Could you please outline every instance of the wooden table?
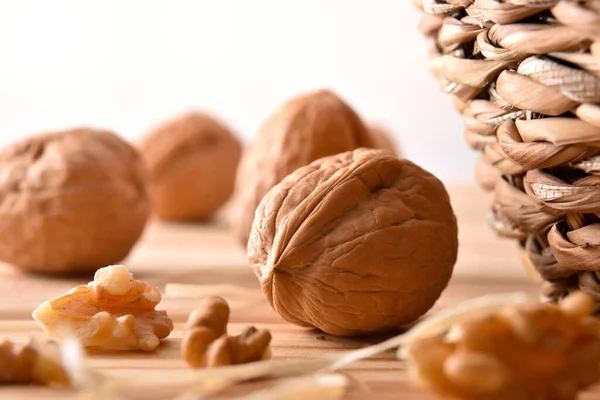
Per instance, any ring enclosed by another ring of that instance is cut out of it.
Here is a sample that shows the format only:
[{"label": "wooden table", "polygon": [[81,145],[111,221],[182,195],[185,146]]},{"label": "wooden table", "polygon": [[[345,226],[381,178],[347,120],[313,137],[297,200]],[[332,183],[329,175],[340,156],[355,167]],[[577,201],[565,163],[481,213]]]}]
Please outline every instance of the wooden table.
[{"label": "wooden table", "polygon": [[[272,343],[274,358],[303,358],[357,348],[373,343],[378,339],[362,340],[339,339],[314,331],[299,328],[283,321],[269,308],[258,288],[258,282],[248,266],[244,249],[236,243],[225,225],[217,222],[209,225],[176,225],[152,223],[139,244],[125,263],[139,279],[163,288],[166,283],[186,283],[203,285],[201,294],[215,294],[223,296],[231,303],[232,311],[230,331],[237,334],[247,323],[270,329],[273,335]],[[451,196],[459,222],[460,238],[460,252],[453,279],[435,308],[445,307],[472,297],[490,293],[521,290],[536,294],[537,286],[531,282],[522,268],[513,241],[498,239],[488,226],[487,198],[477,187],[450,187]],[[87,282],[90,278],[68,279],[54,279],[23,275],[8,266],[0,268],[0,337],[21,340],[42,331],[31,318],[31,311],[44,300],[63,293],[76,285]],[[190,311],[200,300],[192,298],[171,298],[165,297],[159,308],[166,309],[175,322],[175,329],[154,355],[135,352],[89,355],[90,365],[109,375],[142,374],[149,370],[161,371],[185,369],[187,365],[179,358],[179,345],[182,326]],[[407,400],[433,399],[433,397],[414,388],[407,382],[401,362],[395,360],[393,352],[353,364],[344,371],[350,380],[345,399],[400,398]],[[7,387],[0,389],[0,399],[75,399],[74,391],[30,387]],[[239,386],[227,392],[228,396],[241,395],[273,382],[259,382]],[[172,398],[173,392],[141,388],[135,392],[143,395],[139,398]],[[580,398],[587,400],[600,398],[600,388],[585,394]]]}]

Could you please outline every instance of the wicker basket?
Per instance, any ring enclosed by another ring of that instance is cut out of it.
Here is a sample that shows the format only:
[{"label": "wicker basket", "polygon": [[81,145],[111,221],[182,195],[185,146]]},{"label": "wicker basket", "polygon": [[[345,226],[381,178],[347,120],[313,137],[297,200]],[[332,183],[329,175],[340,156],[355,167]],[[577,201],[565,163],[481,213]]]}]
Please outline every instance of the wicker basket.
[{"label": "wicker basket", "polygon": [[600,0],[575,1],[567,0],[414,0],[415,4],[425,13],[420,25],[421,32],[432,40],[430,66],[445,92],[451,94],[455,108],[464,116],[466,142],[481,153],[475,168],[475,175],[481,186],[492,193],[493,226],[501,235],[517,239],[521,246],[524,263],[545,281],[543,293],[547,300],[557,300],[576,287],[600,296]]}]

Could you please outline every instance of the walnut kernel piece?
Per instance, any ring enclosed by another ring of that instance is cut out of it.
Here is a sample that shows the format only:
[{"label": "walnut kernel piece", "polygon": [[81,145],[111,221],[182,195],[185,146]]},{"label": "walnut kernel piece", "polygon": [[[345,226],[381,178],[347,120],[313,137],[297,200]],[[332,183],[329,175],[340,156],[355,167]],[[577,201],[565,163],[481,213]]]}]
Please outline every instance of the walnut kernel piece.
[{"label": "walnut kernel piece", "polygon": [[184,360],[193,368],[202,368],[241,364],[267,359],[271,357],[270,343],[272,335],[266,330],[258,330],[253,326],[245,328],[242,333],[236,336],[227,336],[227,326],[230,310],[225,300],[216,296],[209,296],[203,300],[200,306],[191,313],[186,324],[181,347],[181,353]]},{"label": "walnut kernel piece", "polygon": [[420,340],[410,345],[407,352],[411,375],[418,384],[447,399],[475,400],[484,398],[488,400],[537,399],[574,400],[578,392],[600,381],[600,321],[592,316],[595,303],[592,297],[582,292],[576,292],[567,297],[560,305],[544,304],[531,304],[507,307],[502,311],[486,316],[474,317],[456,325],[446,335]]},{"label": "walnut kernel piece", "polygon": [[133,276],[125,266],[115,265],[100,269],[95,273],[94,281],[75,288],[63,295],[49,300],[40,305],[33,313],[33,317],[50,337],[61,337],[73,331],[84,347],[112,350],[137,350],[152,351],[159,346],[160,340],[168,336],[173,329],[173,323],[165,311],[154,310],[161,299],[159,290],[133,278]]},{"label": "walnut kernel piece", "polygon": [[58,343],[49,340],[41,343],[30,341],[26,344],[15,344],[8,340],[5,340],[0,343],[0,384],[28,384],[32,383],[50,386],[64,387],[70,385],[70,380],[68,374],[62,365]]},{"label": "walnut kernel piece", "polygon": [[265,195],[257,210],[248,246],[248,257],[268,302],[283,319],[301,326],[315,327],[331,335],[342,336],[364,335],[395,330],[418,319],[434,305],[450,279],[458,250],[457,223],[445,187],[436,177],[408,160],[399,159],[388,151],[363,148],[333,156],[322,158],[292,173]]}]

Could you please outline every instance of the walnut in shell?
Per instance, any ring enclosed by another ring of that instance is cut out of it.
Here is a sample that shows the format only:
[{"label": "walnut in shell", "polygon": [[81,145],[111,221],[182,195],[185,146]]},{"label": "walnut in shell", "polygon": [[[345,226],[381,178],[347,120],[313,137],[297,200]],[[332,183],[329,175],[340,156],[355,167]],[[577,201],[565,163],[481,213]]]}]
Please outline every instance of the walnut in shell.
[{"label": "walnut in shell", "polygon": [[141,281],[135,280],[127,268],[120,264],[99,269],[96,273],[93,281],[85,285],[79,286],[60,296],[49,300],[40,305],[33,313],[33,317],[50,337],[63,337],[74,332],[83,346],[109,350],[140,350],[151,351],[159,346],[160,340],[168,336],[173,329],[173,323],[165,311],[154,310],[162,298],[158,288],[152,287]]},{"label": "walnut in shell", "polygon": [[334,93],[325,90],[305,94],[294,98],[285,103],[269,117],[254,140],[246,149],[238,167],[234,197],[232,205],[232,226],[242,244],[246,246],[256,208],[265,194],[285,177],[296,169],[322,157],[332,155],[361,147],[373,147],[373,141],[367,129],[355,111]]},{"label": "walnut in shell", "polygon": [[313,326],[333,335],[360,335],[391,330],[414,321],[431,308],[449,281],[457,255],[457,223],[445,188],[437,178],[408,160],[399,159],[387,151],[358,149],[337,155],[323,158],[297,170],[277,185],[264,197],[257,210],[248,246],[249,259],[271,306],[284,319],[302,326]]},{"label": "walnut in shell", "polygon": [[145,172],[137,152],[127,143],[112,133],[94,129],[81,128],[65,131],[36,135],[11,145],[0,152],[0,254],[0,260],[25,270],[53,274],[73,272],[89,272],[124,259],[143,232],[149,212],[149,202],[145,184]]},{"label": "walnut in shell", "polygon": [[237,165],[241,155],[241,144],[225,125],[208,115],[198,112],[191,112],[167,122],[145,136],[139,145],[141,153],[149,169],[149,186],[154,212],[158,217],[169,220],[191,221],[209,219],[230,197],[233,191]]}]

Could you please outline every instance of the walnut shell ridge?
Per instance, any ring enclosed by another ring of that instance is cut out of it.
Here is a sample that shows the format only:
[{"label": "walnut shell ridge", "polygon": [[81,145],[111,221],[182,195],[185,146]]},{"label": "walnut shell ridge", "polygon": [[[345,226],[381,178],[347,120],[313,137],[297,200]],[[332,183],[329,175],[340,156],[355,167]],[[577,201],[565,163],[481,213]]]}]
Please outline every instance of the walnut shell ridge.
[{"label": "walnut shell ridge", "polygon": [[315,327],[329,334],[341,336],[363,335],[394,330],[417,319],[432,307],[448,284],[457,256],[457,223],[445,188],[437,178],[408,160],[399,159],[386,150],[358,149],[318,160],[292,173],[265,195],[257,210],[248,245],[249,260],[260,282],[262,290],[271,306],[284,319],[304,327]]},{"label": "walnut shell ridge", "polygon": [[258,134],[244,151],[238,169],[232,207],[232,226],[241,243],[247,245],[249,235],[256,208],[265,194],[285,177],[297,169],[317,159],[361,147],[373,147],[373,143],[367,129],[355,111],[332,91],[322,90],[300,95],[286,102],[272,114],[262,126]]},{"label": "walnut shell ridge", "polygon": [[166,220],[187,221],[205,220],[211,217],[230,197],[233,191],[237,166],[243,149],[239,141],[225,125],[211,116],[201,112],[189,112],[166,122],[144,136],[139,144],[140,151],[149,171],[149,186],[154,212],[158,217]]},{"label": "walnut shell ridge", "polygon": [[143,232],[148,217],[150,206],[145,184],[146,174],[138,154],[133,147],[111,132],[88,128],[77,128],[69,130],[40,134],[14,143],[0,152],[0,250],[0,260],[25,270],[51,274],[94,271],[100,267],[116,263],[126,257]]}]

